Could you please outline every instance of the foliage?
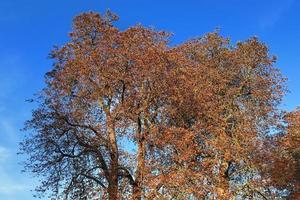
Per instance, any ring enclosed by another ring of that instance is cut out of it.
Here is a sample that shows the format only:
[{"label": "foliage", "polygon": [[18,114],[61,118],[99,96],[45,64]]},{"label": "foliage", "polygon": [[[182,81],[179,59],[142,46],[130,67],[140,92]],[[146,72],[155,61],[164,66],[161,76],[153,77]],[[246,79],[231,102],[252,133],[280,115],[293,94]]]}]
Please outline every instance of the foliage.
[{"label": "foliage", "polygon": [[285,79],[274,65],[276,58],[269,55],[268,48],[255,37],[234,45],[227,39],[214,32],[175,46],[168,45],[171,34],[137,25],[122,31],[113,25],[118,17],[109,11],[103,16],[93,12],[81,14],[74,19],[70,41],[61,47],[56,47],[50,55],[55,61],[53,69],[45,75],[47,85],[37,98],[39,105],[26,125],[25,129],[31,131],[22,145],[22,151],[30,156],[25,168],[44,179],[37,191],[41,194],[50,190],[54,198],[61,199],[245,199],[265,199],[276,198],[272,189],[280,186],[271,183],[275,178],[275,170],[265,171],[265,156],[268,154],[270,162],[275,163],[274,154],[267,152],[265,148],[272,143],[272,149],[276,149],[278,145],[269,141],[270,135],[281,123],[281,113],[278,107],[285,92]]}]

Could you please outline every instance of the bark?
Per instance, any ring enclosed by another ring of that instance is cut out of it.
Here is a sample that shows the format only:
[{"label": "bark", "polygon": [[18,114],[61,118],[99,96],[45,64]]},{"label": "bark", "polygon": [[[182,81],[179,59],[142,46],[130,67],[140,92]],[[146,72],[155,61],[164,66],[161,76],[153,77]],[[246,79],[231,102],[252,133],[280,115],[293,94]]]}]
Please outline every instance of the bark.
[{"label": "bark", "polygon": [[143,195],[142,193],[143,183],[143,174],[145,166],[145,151],[146,153],[145,139],[142,121],[142,120],[139,116],[138,121],[138,136],[137,134],[138,140],[138,149],[137,164],[137,168],[135,177],[135,183],[133,187],[133,199],[136,200],[141,200]]},{"label": "bark", "polygon": [[108,108],[106,111],[107,125],[108,132],[110,145],[111,145],[111,149],[110,153],[111,161],[110,171],[109,178],[109,185],[108,190],[109,200],[117,200],[118,198],[118,148],[116,139],[116,135],[113,121]]},{"label": "bark", "polygon": [[118,198],[118,181],[114,181],[118,179],[113,179],[115,178],[111,177],[112,179],[110,183],[109,184],[108,192],[109,200],[117,200]]}]

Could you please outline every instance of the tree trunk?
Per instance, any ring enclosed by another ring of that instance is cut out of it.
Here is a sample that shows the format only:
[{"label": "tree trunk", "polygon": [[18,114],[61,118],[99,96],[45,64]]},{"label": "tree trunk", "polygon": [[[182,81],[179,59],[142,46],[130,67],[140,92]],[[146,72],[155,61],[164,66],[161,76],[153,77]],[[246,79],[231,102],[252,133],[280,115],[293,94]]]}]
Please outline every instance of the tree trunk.
[{"label": "tree trunk", "polygon": [[107,126],[109,138],[109,141],[111,146],[110,153],[111,161],[109,179],[109,186],[108,188],[109,200],[115,200],[119,199],[118,194],[118,148],[116,138],[115,128],[114,127],[114,123],[109,112],[109,111],[106,112],[107,122]]},{"label": "tree trunk", "polygon": [[144,134],[143,125],[142,119],[139,116],[138,121],[138,133],[137,137],[138,141],[138,149],[137,164],[137,168],[135,178],[135,183],[133,187],[133,199],[136,200],[142,200],[143,176],[145,165],[145,154],[146,150]]},{"label": "tree trunk", "polygon": [[108,192],[109,200],[117,200],[118,198],[118,177],[114,175],[116,174],[112,174],[110,177],[109,187],[108,188]]}]

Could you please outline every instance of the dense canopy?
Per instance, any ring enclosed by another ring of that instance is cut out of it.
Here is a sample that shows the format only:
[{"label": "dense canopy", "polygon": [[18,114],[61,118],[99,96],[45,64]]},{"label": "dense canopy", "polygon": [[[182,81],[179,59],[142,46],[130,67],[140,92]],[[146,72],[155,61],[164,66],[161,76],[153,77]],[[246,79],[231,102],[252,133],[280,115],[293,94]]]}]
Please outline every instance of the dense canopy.
[{"label": "dense canopy", "polygon": [[[284,78],[275,64],[276,58],[270,54],[267,46],[254,37],[247,40],[233,44],[216,31],[174,46],[168,45],[172,35],[165,32],[137,25],[124,30],[118,29],[113,23],[119,18],[109,11],[104,15],[90,12],[75,16],[69,42],[60,47],[56,47],[50,54],[54,61],[53,69],[46,74],[46,87],[40,92],[35,101],[40,104],[33,112],[32,119],[27,121],[25,129],[29,132],[21,147],[22,152],[30,156],[25,168],[44,179],[36,191],[41,195],[47,190],[55,199],[181,199],[268,199],[283,198],[294,195],[298,192],[299,172],[299,144],[300,116],[299,111],[286,114],[278,108],[286,91]],[[282,170],[288,174],[283,178],[280,174]]]}]

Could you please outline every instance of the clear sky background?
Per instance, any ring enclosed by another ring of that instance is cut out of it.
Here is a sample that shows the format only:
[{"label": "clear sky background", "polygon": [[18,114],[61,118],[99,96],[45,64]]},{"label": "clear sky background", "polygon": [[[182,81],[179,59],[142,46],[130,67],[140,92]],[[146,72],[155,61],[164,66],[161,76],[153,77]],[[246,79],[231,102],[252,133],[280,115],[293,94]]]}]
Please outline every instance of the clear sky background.
[{"label": "clear sky background", "polygon": [[269,46],[272,54],[278,56],[277,65],[288,78],[288,85],[290,92],[284,100],[283,108],[289,110],[293,109],[300,104],[300,70],[299,66],[300,56],[300,1],[294,0],[225,0],[130,0],[124,1],[116,0],[5,0],[0,0],[0,200],[27,200],[34,199],[31,191],[39,181],[28,174],[21,173],[22,167],[19,163],[25,158],[17,155],[18,145],[22,138],[24,133],[20,132],[25,120],[30,118],[30,114],[33,107],[24,101],[33,97],[33,94],[43,88],[44,75],[51,67],[51,60],[46,58],[54,45],[61,45],[68,40],[67,35],[70,31],[72,18],[82,12],[87,11],[95,11],[104,12],[107,8],[118,14],[120,19],[116,26],[124,29],[137,23],[165,30],[173,33],[172,44],[177,44],[186,40],[200,36],[217,28],[221,28],[221,34],[230,37],[233,42],[244,40],[252,36],[257,36]]}]

